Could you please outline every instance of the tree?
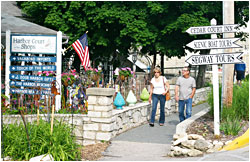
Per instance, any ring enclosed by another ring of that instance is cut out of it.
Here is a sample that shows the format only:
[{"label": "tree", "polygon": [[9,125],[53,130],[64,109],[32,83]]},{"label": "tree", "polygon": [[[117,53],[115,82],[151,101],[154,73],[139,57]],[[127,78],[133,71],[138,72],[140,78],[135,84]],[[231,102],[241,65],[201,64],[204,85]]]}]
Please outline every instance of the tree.
[{"label": "tree", "polygon": [[[194,39],[199,39],[210,38],[210,35],[190,36],[185,32],[189,27],[210,25],[210,21],[213,17],[217,20],[218,24],[222,24],[222,2],[218,1],[137,1],[133,2],[129,1],[86,1],[88,2],[80,1],[29,1],[25,2],[18,2],[24,12],[36,23],[61,31],[71,37],[68,44],[71,44],[88,30],[88,38],[90,49],[90,59],[92,60],[100,56],[116,58],[122,56],[126,58],[131,47],[135,50],[139,47],[142,47],[140,55],[148,54],[156,56],[156,54],[165,55],[169,58],[175,56],[180,57],[185,55],[185,49],[192,50],[185,46]],[[243,26],[249,19],[249,2],[246,1],[242,2],[235,1],[235,9],[236,23],[241,23]],[[200,68],[198,76],[204,74],[206,68]],[[202,79],[199,83],[204,83],[204,80]],[[118,66],[120,60],[116,60]],[[75,52],[71,49],[69,53]],[[155,66],[155,58],[154,63]]]}]

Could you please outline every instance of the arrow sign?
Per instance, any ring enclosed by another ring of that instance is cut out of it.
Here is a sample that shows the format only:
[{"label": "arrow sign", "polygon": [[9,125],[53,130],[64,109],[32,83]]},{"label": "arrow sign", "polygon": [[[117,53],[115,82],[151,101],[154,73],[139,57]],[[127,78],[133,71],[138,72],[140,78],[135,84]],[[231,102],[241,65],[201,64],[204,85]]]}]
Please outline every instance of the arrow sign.
[{"label": "arrow sign", "polygon": [[49,83],[35,82],[29,82],[15,81],[11,81],[10,84],[10,86],[23,87],[21,86],[26,87],[38,87],[47,88],[51,88],[51,84]]},{"label": "arrow sign", "polygon": [[191,27],[185,31],[189,34],[192,35],[194,35],[208,34],[225,33],[233,33],[239,31],[236,28],[240,25],[236,24],[232,24],[230,25],[225,25],[209,26],[203,26],[195,27]]},{"label": "arrow sign", "polygon": [[224,64],[228,64],[243,63],[241,59],[239,58],[242,54],[242,52],[238,52],[240,53],[223,53],[219,54],[201,55],[194,55],[190,56],[187,60],[184,61],[192,65],[207,65]]},{"label": "arrow sign", "polygon": [[42,66],[38,65],[35,65],[31,66],[10,66],[10,71],[54,71],[56,70],[56,66],[54,65],[40,65]]},{"label": "arrow sign", "polygon": [[31,56],[33,57],[27,56],[10,56],[10,61],[18,61],[33,62],[56,62],[56,57],[37,57]]},{"label": "arrow sign", "polygon": [[224,39],[209,39],[199,40],[195,40],[191,42],[188,44],[186,45],[189,47],[193,49],[199,50],[204,49],[219,49],[236,48],[241,48],[241,46],[237,44],[234,43],[240,39],[241,38],[226,38]]},{"label": "arrow sign", "polygon": [[41,91],[34,89],[18,89],[12,88],[11,87],[10,92],[16,94],[14,93],[23,94],[28,94],[33,95],[37,94],[46,95],[55,95],[51,93],[51,90],[41,90]]},{"label": "arrow sign", "polygon": [[26,75],[15,74],[11,74],[9,75],[10,79],[25,80],[29,80],[43,82],[53,82],[51,81],[56,80],[56,77],[46,77],[42,76]]}]

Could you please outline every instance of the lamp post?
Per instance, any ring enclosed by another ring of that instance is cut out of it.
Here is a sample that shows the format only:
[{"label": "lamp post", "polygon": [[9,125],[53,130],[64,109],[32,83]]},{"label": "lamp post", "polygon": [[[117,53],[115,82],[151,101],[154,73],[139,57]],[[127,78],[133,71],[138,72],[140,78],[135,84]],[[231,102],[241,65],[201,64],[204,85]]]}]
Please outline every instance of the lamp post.
[{"label": "lamp post", "polygon": [[137,60],[137,53],[135,51],[132,55],[132,60],[134,64],[133,67],[134,74],[136,70],[136,65],[135,64]]}]

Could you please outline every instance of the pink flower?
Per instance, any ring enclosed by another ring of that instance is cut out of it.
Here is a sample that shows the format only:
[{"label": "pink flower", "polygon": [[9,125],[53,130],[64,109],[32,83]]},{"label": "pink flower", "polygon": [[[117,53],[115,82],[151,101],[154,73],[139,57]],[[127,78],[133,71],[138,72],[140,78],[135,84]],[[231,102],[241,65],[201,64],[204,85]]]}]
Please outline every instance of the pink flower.
[{"label": "pink flower", "polygon": [[68,80],[70,80],[69,76],[67,79]]},{"label": "pink flower", "polygon": [[47,71],[43,71],[43,74],[47,73]]},{"label": "pink flower", "polygon": [[131,68],[127,67],[126,70],[127,68],[130,72],[131,70]]},{"label": "pink flower", "polygon": [[98,71],[95,67],[95,71],[98,72]]},{"label": "pink flower", "polygon": [[126,71],[128,69],[124,68],[122,68],[120,69]]},{"label": "pink flower", "polygon": [[76,69],[70,71],[73,73],[77,72],[76,71]]},{"label": "pink flower", "polygon": [[49,76],[49,73],[46,73],[46,76]]},{"label": "pink flower", "polygon": [[42,73],[43,72],[38,72],[37,75],[41,75]]}]

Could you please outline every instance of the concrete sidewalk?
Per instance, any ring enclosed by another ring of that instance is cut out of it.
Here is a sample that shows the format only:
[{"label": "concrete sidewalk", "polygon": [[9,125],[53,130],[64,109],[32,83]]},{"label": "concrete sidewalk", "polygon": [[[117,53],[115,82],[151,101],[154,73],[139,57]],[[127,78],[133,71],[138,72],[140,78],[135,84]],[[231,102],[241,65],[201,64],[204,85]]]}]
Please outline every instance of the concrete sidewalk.
[{"label": "concrete sidewalk", "polygon": [[[170,152],[171,147],[171,143],[173,136],[176,132],[176,125],[179,124],[178,112],[165,117],[167,118],[164,126],[161,126],[156,122],[154,127],[150,127],[147,122],[143,125],[123,133],[112,139],[111,144],[105,152],[103,152],[103,157],[98,161],[185,161],[183,160],[192,161],[210,161],[219,160],[223,161],[244,160],[249,160],[249,149],[248,147],[232,151],[224,151],[218,152],[211,154],[206,154],[201,157],[195,157],[175,158],[167,157],[167,153]],[[193,107],[193,115],[208,108],[208,104],[205,103],[200,105]]]}]

